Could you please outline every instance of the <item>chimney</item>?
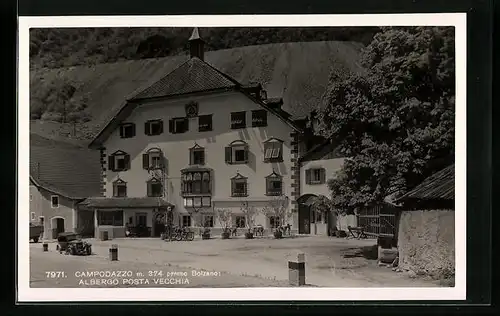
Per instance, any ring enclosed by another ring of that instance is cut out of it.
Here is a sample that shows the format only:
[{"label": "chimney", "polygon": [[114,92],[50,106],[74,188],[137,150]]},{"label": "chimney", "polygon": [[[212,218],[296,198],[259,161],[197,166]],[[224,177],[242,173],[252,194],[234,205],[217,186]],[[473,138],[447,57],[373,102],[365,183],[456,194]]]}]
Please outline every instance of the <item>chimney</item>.
[{"label": "chimney", "polygon": [[205,42],[201,38],[199,34],[199,30],[196,26],[193,30],[191,37],[190,36],[189,40],[190,58],[196,57],[202,60],[204,60],[204,46]]}]

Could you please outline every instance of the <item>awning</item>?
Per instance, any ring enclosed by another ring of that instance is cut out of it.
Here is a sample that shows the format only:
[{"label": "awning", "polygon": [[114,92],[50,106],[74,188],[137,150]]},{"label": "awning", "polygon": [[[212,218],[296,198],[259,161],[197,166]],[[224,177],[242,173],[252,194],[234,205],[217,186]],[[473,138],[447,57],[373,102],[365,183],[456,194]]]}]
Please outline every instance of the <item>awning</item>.
[{"label": "awning", "polygon": [[304,195],[299,198],[297,202],[300,204],[308,206],[312,206],[318,199],[319,198],[315,195],[312,194],[308,195]]},{"label": "awning", "polygon": [[131,198],[115,198],[95,197],[85,199],[85,200],[78,204],[81,204],[88,207],[97,208],[148,208],[169,207],[174,207],[174,205],[166,201],[161,198],[155,197]]}]

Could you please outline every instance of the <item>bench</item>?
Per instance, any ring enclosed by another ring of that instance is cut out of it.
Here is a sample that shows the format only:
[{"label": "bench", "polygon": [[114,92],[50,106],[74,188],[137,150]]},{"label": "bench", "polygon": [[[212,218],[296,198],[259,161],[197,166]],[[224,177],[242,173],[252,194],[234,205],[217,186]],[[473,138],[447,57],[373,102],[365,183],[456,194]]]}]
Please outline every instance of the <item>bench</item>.
[{"label": "bench", "polygon": [[367,236],[364,231],[364,227],[354,227],[348,226],[349,235],[346,237],[348,238],[351,236],[359,240],[361,238],[367,238]]}]

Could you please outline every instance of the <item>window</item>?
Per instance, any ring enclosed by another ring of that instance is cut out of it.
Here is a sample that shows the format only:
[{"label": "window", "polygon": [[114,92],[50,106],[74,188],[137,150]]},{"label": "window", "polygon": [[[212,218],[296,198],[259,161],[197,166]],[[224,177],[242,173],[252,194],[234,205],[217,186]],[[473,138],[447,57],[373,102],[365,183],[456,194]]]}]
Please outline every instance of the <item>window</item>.
[{"label": "window", "polygon": [[206,170],[201,170],[199,171],[186,171],[182,172],[181,180],[182,182],[182,194],[211,194],[211,176],[210,171]]},{"label": "window", "polygon": [[246,226],[246,221],[245,216],[237,216],[235,217],[236,227],[239,228],[245,228]]},{"label": "window", "polygon": [[39,222],[42,227],[43,230],[44,224],[44,216],[39,216]]},{"label": "window", "polygon": [[163,121],[161,120],[150,120],[145,123],[145,134],[150,136],[159,135],[163,133]]},{"label": "window", "polygon": [[183,215],[185,216],[182,216],[182,226],[185,227],[190,227],[191,225],[191,216],[187,215]]},{"label": "window", "polygon": [[255,110],[253,111],[252,112],[252,127],[263,127],[267,126],[267,111],[265,110]]},{"label": "window", "polygon": [[147,153],[143,154],[143,169],[149,170],[152,169],[160,169],[164,167],[164,158],[163,154],[160,149],[156,148],[151,148],[153,149],[149,149]]},{"label": "window", "polygon": [[306,170],[306,184],[311,184],[309,185],[316,184],[322,184],[326,183],[326,179],[325,170],[324,168],[312,168]]},{"label": "window", "polygon": [[273,228],[277,228],[281,226],[280,224],[280,220],[279,217],[275,216],[271,216],[269,217],[270,227]]},{"label": "window", "polygon": [[130,169],[130,155],[122,151],[117,151],[108,157],[108,166],[109,170],[114,171],[124,171]]},{"label": "window", "polygon": [[98,211],[98,225],[101,226],[123,226],[123,211],[119,210],[120,211]]},{"label": "window", "polygon": [[184,207],[189,208],[194,208],[192,207],[198,208],[207,207],[211,207],[211,197],[209,196],[197,196],[193,197],[185,197],[184,200]]},{"label": "window", "polygon": [[246,126],[246,112],[232,112],[231,115],[231,129],[238,129],[245,128]]},{"label": "window", "polygon": [[204,215],[203,220],[203,227],[214,227],[214,217],[211,215]]},{"label": "window", "polygon": [[248,163],[248,145],[246,142],[239,140],[235,140],[237,141],[234,141],[225,148],[225,159],[226,163],[231,164],[244,164]]},{"label": "window", "polygon": [[59,206],[59,196],[54,195],[52,196],[51,197],[51,207],[54,208],[58,208]]},{"label": "window", "polygon": [[160,180],[153,178],[147,182],[147,196],[150,197],[159,197],[163,196],[163,186]]},{"label": "window", "polygon": [[120,137],[123,138],[131,138],[135,136],[135,124],[133,123],[124,123],[120,125]]},{"label": "window", "polygon": [[247,191],[247,178],[238,173],[235,177],[231,178],[231,196],[236,197],[241,197],[248,196]]},{"label": "window", "polygon": [[213,131],[212,130],[212,115],[202,115],[198,117],[199,127],[199,132]]},{"label": "window", "polygon": [[34,221],[36,218],[36,213],[35,212],[31,212],[31,221]]},{"label": "window", "polygon": [[264,142],[264,161],[267,162],[282,162],[283,160],[283,141],[273,138]]},{"label": "window", "polygon": [[188,131],[189,129],[189,122],[188,118],[174,118],[169,121],[169,132],[173,134],[184,133]]},{"label": "window", "polygon": [[191,148],[190,149],[190,165],[204,165],[205,163],[205,149],[197,144],[196,144]]},{"label": "window", "polygon": [[266,177],[266,195],[271,196],[277,196],[282,195],[282,177],[278,174],[274,172],[272,174]]},{"label": "window", "polygon": [[113,184],[113,197],[126,197],[127,195],[127,186],[126,182],[120,179],[117,179]]},{"label": "window", "polygon": [[33,201],[33,195],[34,194],[30,193],[30,201]]}]

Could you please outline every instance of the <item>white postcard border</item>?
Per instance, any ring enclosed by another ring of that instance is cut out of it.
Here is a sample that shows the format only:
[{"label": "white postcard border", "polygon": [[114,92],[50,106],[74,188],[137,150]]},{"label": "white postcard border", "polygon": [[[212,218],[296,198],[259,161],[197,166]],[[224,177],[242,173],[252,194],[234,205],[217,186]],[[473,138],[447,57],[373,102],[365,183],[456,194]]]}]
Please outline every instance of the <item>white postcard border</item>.
[{"label": "white postcard border", "polygon": [[[17,197],[18,207],[17,219],[18,227],[18,258],[17,285],[19,302],[138,301],[243,301],[310,300],[316,301],[363,300],[460,300],[466,299],[466,100],[466,13],[437,13],[435,14],[380,14],[358,15],[219,15],[167,16],[71,16],[19,17],[18,58],[19,65],[18,82],[18,193]],[[456,64],[456,135],[455,158],[455,242],[456,267],[455,287],[445,288],[232,288],[228,289],[196,288],[164,288],[160,289],[144,288],[29,288],[29,238],[29,211],[29,119],[29,91],[30,85],[29,62],[29,28],[53,27],[227,27],[348,26],[418,26],[455,26]]]}]

